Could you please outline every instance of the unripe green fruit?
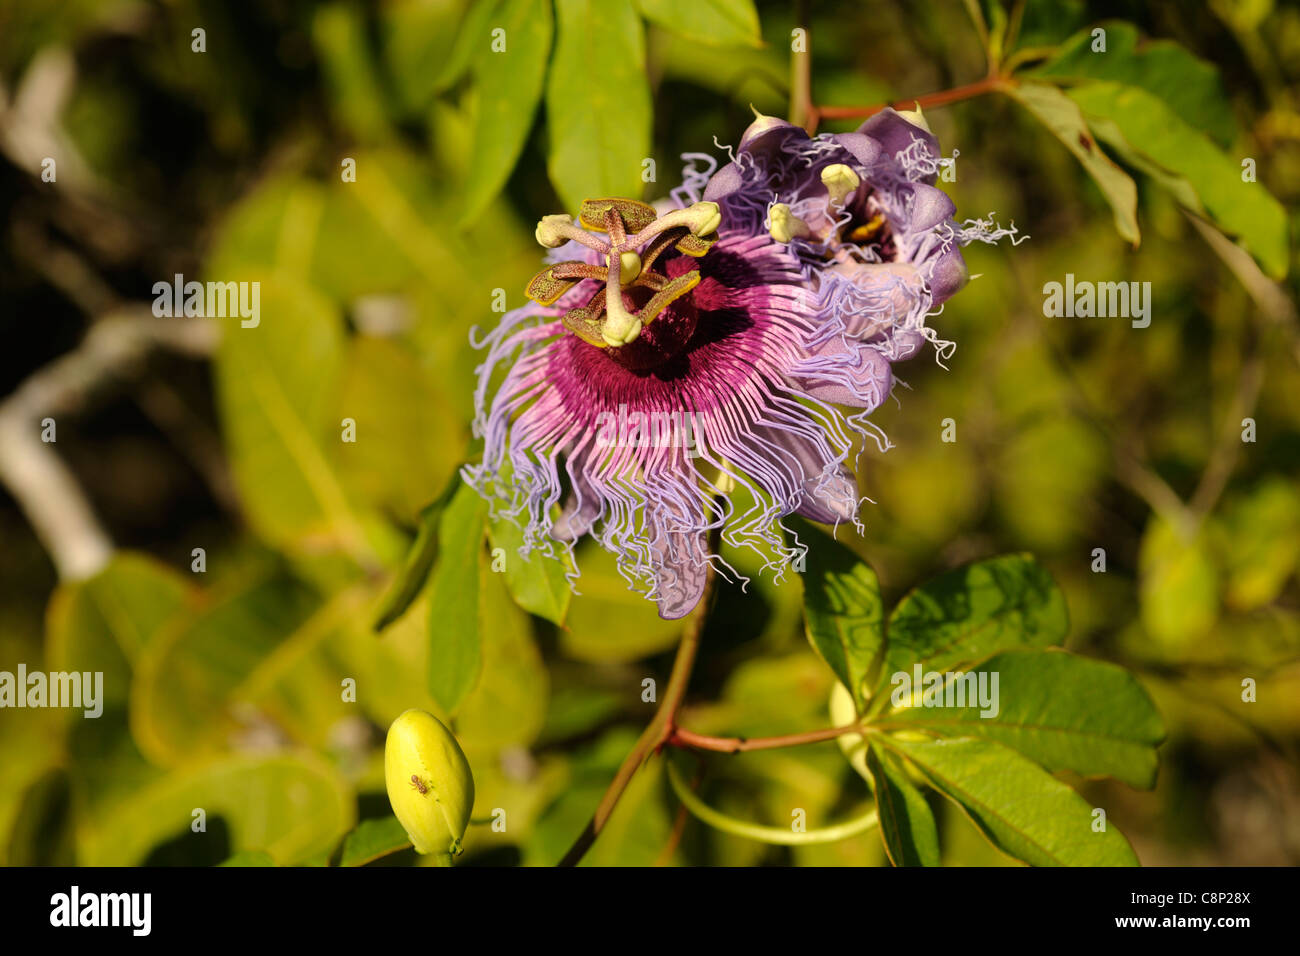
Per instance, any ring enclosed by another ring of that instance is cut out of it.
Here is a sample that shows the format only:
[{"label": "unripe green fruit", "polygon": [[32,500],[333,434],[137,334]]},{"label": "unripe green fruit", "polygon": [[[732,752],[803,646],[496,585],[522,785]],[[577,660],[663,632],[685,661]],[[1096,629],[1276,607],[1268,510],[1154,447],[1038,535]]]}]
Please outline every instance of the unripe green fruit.
[{"label": "unripe green fruit", "polygon": [[385,751],[385,771],[386,787],[393,812],[408,834],[417,852],[436,855],[440,863],[449,865],[451,857],[461,852],[461,840],[468,825],[474,801],[474,782],[469,764],[454,735],[433,715],[417,709],[410,709],[401,714],[388,729]]}]

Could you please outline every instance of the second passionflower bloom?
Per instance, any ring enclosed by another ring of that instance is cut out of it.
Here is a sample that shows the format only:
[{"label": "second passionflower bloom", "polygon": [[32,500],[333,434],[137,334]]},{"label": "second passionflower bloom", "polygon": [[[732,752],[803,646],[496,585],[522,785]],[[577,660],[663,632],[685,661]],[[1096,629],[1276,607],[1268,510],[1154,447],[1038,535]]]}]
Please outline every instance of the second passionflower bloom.
[{"label": "second passionflower bloom", "polygon": [[929,130],[888,109],[851,134],[816,137],[779,120],[760,118],[746,132],[730,163],[719,171],[708,157],[692,156],[683,185],[659,208],[624,199],[588,200],[577,218],[549,215],[538,224],[537,240],[553,250],[549,264],[527,287],[532,303],[505,316],[480,344],[489,351],[479,370],[475,432],[485,443],[483,463],[466,468],[466,478],[524,527],[524,548],[557,553],[589,534],[613,554],[628,581],[644,584],[665,618],[681,617],[700,600],[709,563],[726,570],[708,544],[708,530],[718,528],[730,546],[751,548],[778,574],[803,547],[785,534],[781,519],[793,513],[824,523],[855,522],[861,498],[848,459],[872,428],[866,416],[890,394],[893,363],[913,356],[925,340],[947,347],[924,322],[967,278],[959,246],[1008,234],[983,222],[954,223],[952,201],[933,184],[940,157]]}]

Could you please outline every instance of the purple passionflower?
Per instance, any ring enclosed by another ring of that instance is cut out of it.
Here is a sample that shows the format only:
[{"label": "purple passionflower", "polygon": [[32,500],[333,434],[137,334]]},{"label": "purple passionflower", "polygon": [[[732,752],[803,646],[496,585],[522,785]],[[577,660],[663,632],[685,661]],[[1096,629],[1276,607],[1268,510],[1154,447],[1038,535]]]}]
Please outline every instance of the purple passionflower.
[{"label": "purple passionflower", "polygon": [[[625,199],[588,200],[578,216],[546,216],[537,227],[537,240],[554,251],[527,289],[531,303],[510,313],[477,346],[488,348],[476,392],[475,436],[485,439],[483,463],[465,468],[466,479],[524,527],[524,549],[572,553],[574,542],[588,533],[615,556],[628,582],[645,584],[664,618],[682,617],[699,602],[709,564],[727,568],[708,545],[708,530],[718,528],[728,545],[753,549],[778,575],[804,548],[780,523],[790,513],[828,524],[857,520],[862,499],[848,458],[869,433],[884,450],[889,443],[866,419],[893,388],[892,364],[910,357],[928,340],[944,355],[951,349],[924,322],[968,277],[959,246],[1012,234],[981,220],[955,224],[952,200],[932,184],[941,162],[936,140],[922,121],[886,109],[852,133],[811,137],[790,123],[759,116],[722,170],[707,155],[689,154],[683,185],[657,207]],[[505,363],[504,377],[489,398],[495,370]]]}]

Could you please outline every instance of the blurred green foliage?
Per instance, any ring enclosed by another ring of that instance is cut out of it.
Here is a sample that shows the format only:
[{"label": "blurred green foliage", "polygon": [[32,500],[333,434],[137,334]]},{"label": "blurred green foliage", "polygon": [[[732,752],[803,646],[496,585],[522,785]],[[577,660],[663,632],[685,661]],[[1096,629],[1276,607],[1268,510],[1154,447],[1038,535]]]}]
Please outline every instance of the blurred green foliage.
[{"label": "blurred green foliage", "polygon": [[[512,525],[482,522],[473,499],[456,493],[422,515],[472,455],[473,326],[492,324],[495,289],[515,308],[540,259],[532,223],[596,193],[663,197],[676,183],[677,156],[737,141],[752,112],[786,113],[795,4],[664,0],[409,0],[258,3],[14,0],[0,9],[4,331],[16,339],[40,315],[42,339],[0,360],[4,392],[68,349],[105,313],[149,301],[152,283],[173,276],[261,282],[263,323],[254,332],[228,320],[211,364],[160,357],[142,373],[146,386],[104,395],[59,426],[59,445],[120,550],[95,578],[59,582],[15,501],[0,496],[0,669],[103,670],[105,714],[15,709],[0,713],[0,863],[365,863],[398,846],[383,789],[382,730],[409,706],[450,719],[475,771],[478,819],[508,807],[506,831],[471,826],[464,863],[553,864],[577,835],[650,714],[642,679],[664,680],[680,630],[627,588],[604,553],[586,547],[576,596],[542,558],[520,562]],[[1300,342],[1293,247],[1300,179],[1300,10],[1274,3],[981,2],[985,43],[961,0],[808,3],[815,102],[865,106],[948,88],[983,77],[990,55],[1016,70],[1018,89],[925,111],[945,151],[961,150],[950,192],[961,215],[1015,221],[1031,241],[967,251],[973,282],[930,323],[960,346],[943,370],[925,354],[897,370],[908,386],[873,416],[896,447],[861,457],[866,537],[838,536],[875,574],[847,559],[820,607],[874,593],[873,628],[910,588],[971,559],[1031,550],[1062,589],[1060,616],[1029,655],[1046,655],[1097,721],[1147,735],[1129,757],[1061,750],[994,725],[961,766],[923,741],[846,755],[835,742],[709,759],[699,792],[712,807],[755,822],[788,827],[792,806],[819,822],[843,819],[870,794],[860,775],[887,782],[903,839],[884,849],[875,834],[831,845],[774,848],[705,828],[681,813],[657,757],[635,778],[587,862],[878,865],[892,858],[960,865],[1011,863],[976,827],[1014,854],[1016,837],[915,786],[904,756],[941,792],[959,770],[976,789],[1047,788],[1063,811],[1102,805],[1145,864],[1300,862],[1300,583]],[[701,733],[752,737],[825,727],[835,675],[861,677],[910,644],[860,644],[811,616],[805,640],[801,583],[755,576],[746,590],[722,588],[682,721]],[[1152,282],[1153,321],[1044,318],[1041,286],[1064,278]],[[398,593],[411,545],[421,535],[440,552],[427,589]],[[1141,691],[1152,696],[1168,731],[1155,790],[1146,792],[1153,739]],[[981,770],[1009,739],[1061,779],[1020,757],[1016,777]],[[39,179],[44,155],[60,156],[57,188]],[[493,574],[484,544],[505,552],[507,574]],[[1107,29],[1108,57],[1088,51],[1095,27]],[[1242,678],[1257,681],[1257,702],[1242,703]],[[194,547],[206,549],[205,573],[190,571]],[[207,832],[190,830],[194,808],[206,809]],[[356,443],[339,440],[345,417],[356,422]],[[192,53],[194,28],[206,29],[206,53]],[[940,441],[944,419],[955,419],[957,442]]]}]

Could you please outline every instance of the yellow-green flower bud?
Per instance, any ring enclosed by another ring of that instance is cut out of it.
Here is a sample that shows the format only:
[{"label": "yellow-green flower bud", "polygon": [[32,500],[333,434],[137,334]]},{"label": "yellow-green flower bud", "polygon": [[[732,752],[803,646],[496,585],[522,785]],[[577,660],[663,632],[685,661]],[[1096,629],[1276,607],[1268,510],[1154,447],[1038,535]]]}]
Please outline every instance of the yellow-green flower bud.
[{"label": "yellow-green flower bud", "polygon": [[387,791],[392,809],[420,854],[434,854],[441,865],[449,865],[451,857],[461,852],[461,840],[468,825],[474,801],[474,783],[469,763],[455,737],[440,721],[425,711],[411,708],[399,716],[388,729],[385,752],[385,775]]}]

